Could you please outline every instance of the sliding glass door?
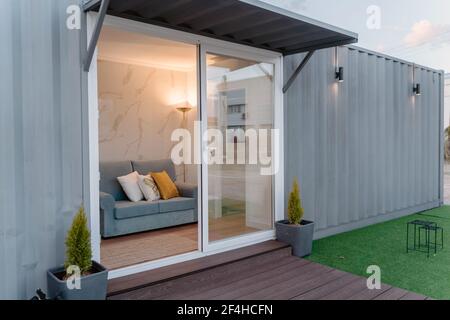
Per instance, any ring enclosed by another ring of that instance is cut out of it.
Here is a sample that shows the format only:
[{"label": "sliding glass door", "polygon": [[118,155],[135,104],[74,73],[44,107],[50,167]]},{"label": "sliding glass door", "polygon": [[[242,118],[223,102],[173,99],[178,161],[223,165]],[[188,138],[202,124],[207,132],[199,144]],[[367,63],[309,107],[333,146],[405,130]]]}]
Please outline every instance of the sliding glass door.
[{"label": "sliding glass door", "polygon": [[[282,98],[282,56],[275,53],[207,38],[188,35],[178,31],[129,22],[132,27],[126,29],[122,21],[108,16],[99,41],[94,72],[90,74],[89,87],[91,93],[89,120],[91,149],[95,151],[90,162],[91,172],[102,172],[100,184],[96,176],[90,179],[90,189],[97,195],[110,191],[117,195],[117,203],[125,214],[142,222],[127,225],[126,218],[103,224],[106,210],[92,204],[93,249],[97,259],[108,265],[114,278],[200,257],[212,253],[268,240],[274,237],[274,220],[282,220],[284,211],[284,196],[282,134],[283,111]],[[136,206],[139,212],[129,209],[133,204],[117,182],[117,177],[127,175],[136,170],[144,180],[150,173],[166,171],[177,186],[180,198],[152,200],[143,194]],[[108,188],[108,182],[115,182],[114,190]],[[159,217],[151,218],[156,207]]]},{"label": "sliding glass door", "polygon": [[226,54],[216,53],[221,50],[208,50],[204,50],[204,77],[205,81],[203,123],[207,140],[204,145],[204,159],[207,163],[204,167],[204,180],[207,184],[207,190],[203,193],[204,199],[204,222],[207,226],[204,230],[207,234],[208,244],[252,234],[273,229],[273,175],[263,175],[262,167],[267,165],[267,159],[272,159],[272,138],[271,131],[274,127],[274,107],[275,103],[274,90],[274,64]]}]

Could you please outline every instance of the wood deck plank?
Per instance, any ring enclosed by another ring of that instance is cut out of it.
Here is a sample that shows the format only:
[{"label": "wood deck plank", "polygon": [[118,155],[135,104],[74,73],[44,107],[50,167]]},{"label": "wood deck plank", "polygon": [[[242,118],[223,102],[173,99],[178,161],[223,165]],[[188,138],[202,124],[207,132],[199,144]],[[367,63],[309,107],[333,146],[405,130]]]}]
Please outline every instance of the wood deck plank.
[{"label": "wood deck plank", "polygon": [[197,272],[247,258],[288,247],[286,244],[274,240],[230,251],[193,260],[169,266],[132,275],[115,279],[108,281],[108,295],[110,296],[141,288],[167,280],[187,275],[192,273]]},{"label": "wood deck plank", "polygon": [[278,282],[289,279],[295,274],[297,269],[301,268],[305,272],[313,271],[315,269],[306,266],[310,264],[308,261],[298,259],[292,263],[283,266],[279,268],[273,269],[268,272],[249,277],[241,281],[233,281],[230,278],[230,283],[224,286],[218,287],[212,290],[203,292],[190,298],[197,300],[209,299],[216,300],[232,300],[244,295],[266,287]]},{"label": "wood deck plank", "polygon": [[418,294],[413,292],[409,292],[399,300],[406,300],[413,301],[417,300],[418,301],[423,300],[427,300],[427,297],[423,295]]},{"label": "wood deck plank", "polygon": [[214,300],[261,300],[265,298],[264,293],[260,294],[259,293],[264,291],[264,289],[269,288],[269,290],[276,290],[277,284],[284,283],[287,281],[292,281],[292,279],[300,277],[300,280],[318,276],[330,270],[329,268],[324,266],[320,268],[318,268],[310,263],[305,264],[305,260],[298,260],[298,262],[291,264],[291,270],[279,270],[275,269],[263,276],[254,279],[250,278],[244,282],[244,281],[230,285],[223,294],[213,297]]},{"label": "wood deck plank", "polygon": [[399,300],[405,296],[409,292],[403,289],[392,287],[392,288],[388,290],[382,294],[376,297],[374,300]]},{"label": "wood deck plank", "polygon": [[371,290],[369,289],[359,292],[348,298],[348,300],[372,300],[392,288],[392,287],[388,285],[382,284],[381,289],[377,289]]},{"label": "wood deck plank", "polygon": [[295,300],[317,300],[332,293],[355,280],[354,276],[345,272],[344,275],[327,283],[324,285],[316,288],[307,292],[299,292],[299,294],[290,299]]},{"label": "wood deck plank", "polygon": [[340,271],[331,269],[322,269],[315,266],[315,272],[311,272],[310,274],[300,274],[292,279],[291,281],[286,281],[265,289],[240,298],[238,299],[263,300],[289,300],[294,297],[322,286],[329,282],[330,282],[344,276],[344,273]]},{"label": "wood deck plank", "polygon": [[175,300],[217,287],[229,283],[229,279],[238,280],[244,279],[252,275],[265,272],[273,268],[277,268],[281,265],[288,264],[297,260],[290,255],[289,247],[275,252],[258,256],[251,259],[247,259],[232,263],[219,267],[210,269],[203,272],[195,273],[182,278],[173,279],[153,286],[151,291],[143,288],[121,295],[114,296],[114,300],[123,298],[129,299],[171,299]]},{"label": "wood deck plank", "polygon": [[[268,263],[264,265],[259,268],[253,267],[252,270],[248,270],[242,273],[237,270],[235,276],[231,276],[223,279],[219,281],[215,281],[199,287],[192,287],[185,292],[179,292],[161,297],[161,299],[170,300],[181,300],[187,297],[190,299],[201,299],[198,297],[206,295],[204,293],[210,294],[214,294],[211,291],[215,292],[218,288],[229,285],[231,283],[242,281],[250,277],[255,276],[261,274],[265,274],[273,269],[278,269],[282,266],[291,264],[297,260],[293,257],[289,257],[275,262]],[[216,271],[220,273],[221,269]]]},{"label": "wood deck plank", "polygon": [[369,290],[367,287],[367,279],[360,277],[354,276],[354,280],[348,284],[329,294],[319,299],[322,300],[346,300],[352,296],[359,293],[363,291]]}]

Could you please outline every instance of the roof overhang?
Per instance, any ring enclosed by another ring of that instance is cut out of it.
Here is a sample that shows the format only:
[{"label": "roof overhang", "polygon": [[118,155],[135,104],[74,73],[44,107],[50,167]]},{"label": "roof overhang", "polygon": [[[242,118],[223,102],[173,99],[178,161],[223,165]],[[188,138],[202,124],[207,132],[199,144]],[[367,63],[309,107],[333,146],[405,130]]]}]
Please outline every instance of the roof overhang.
[{"label": "roof overhang", "polygon": [[[354,43],[359,39],[357,34],[312,19],[265,3],[258,0],[110,0],[107,10],[107,14],[151,24],[245,45],[278,52],[284,55],[288,55]],[[102,0],[90,0],[85,3],[84,11],[99,11]]]}]

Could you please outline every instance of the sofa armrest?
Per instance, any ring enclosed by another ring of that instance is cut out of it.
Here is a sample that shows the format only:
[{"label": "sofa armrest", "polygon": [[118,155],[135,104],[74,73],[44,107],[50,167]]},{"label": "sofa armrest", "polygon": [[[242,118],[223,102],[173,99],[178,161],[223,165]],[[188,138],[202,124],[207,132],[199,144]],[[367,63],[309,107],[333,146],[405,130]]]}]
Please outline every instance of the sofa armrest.
[{"label": "sofa armrest", "polygon": [[104,192],[100,192],[100,208],[106,211],[109,211],[114,209],[115,205],[115,200],[113,196],[109,194]]},{"label": "sofa armrest", "polygon": [[197,198],[198,190],[197,192],[198,188],[196,185],[184,183],[182,182],[175,182],[176,185],[179,192],[182,197],[195,198]]}]

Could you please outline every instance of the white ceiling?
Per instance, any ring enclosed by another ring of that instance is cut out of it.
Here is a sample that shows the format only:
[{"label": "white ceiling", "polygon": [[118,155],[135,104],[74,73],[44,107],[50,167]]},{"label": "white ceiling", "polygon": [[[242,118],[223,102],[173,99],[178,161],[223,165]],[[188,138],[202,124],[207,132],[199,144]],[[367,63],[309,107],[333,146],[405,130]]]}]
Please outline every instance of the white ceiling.
[{"label": "white ceiling", "polygon": [[136,33],[125,32],[109,26],[104,26],[99,41],[99,60],[104,60],[141,65],[158,68],[182,71],[192,71],[196,69],[196,47],[193,45],[176,42]]}]

